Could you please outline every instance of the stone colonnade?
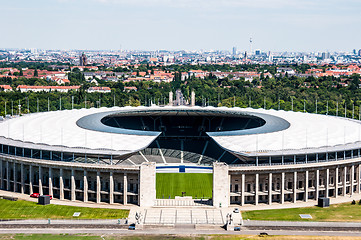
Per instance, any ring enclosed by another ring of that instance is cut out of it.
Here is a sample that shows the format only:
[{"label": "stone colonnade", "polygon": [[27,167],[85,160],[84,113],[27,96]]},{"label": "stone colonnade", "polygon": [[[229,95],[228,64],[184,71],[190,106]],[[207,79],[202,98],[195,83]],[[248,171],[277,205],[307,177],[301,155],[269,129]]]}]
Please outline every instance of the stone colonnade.
[{"label": "stone colonnade", "polygon": [[[154,206],[156,199],[156,168],[155,163],[147,162],[137,166],[102,165],[70,162],[60,162],[48,160],[37,160],[20,157],[0,156],[0,189],[27,194],[37,193],[50,195],[61,200],[103,203],[136,204],[142,206]],[[243,205],[248,204],[257,205],[261,203],[269,204],[278,203],[282,204],[287,202],[294,203],[302,201],[316,200],[320,197],[330,197],[335,198],[360,193],[361,179],[360,173],[361,158],[338,161],[291,165],[247,167],[229,166],[224,163],[217,162],[213,164],[213,207],[227,207],[231,204]]]},{"label": "stone colonnade", "polygon": [[47,194],[59,199],[64,200],[102,203],[100,202],[127,204],[138,204],[141,200],[139,199],[140,173],[141,166],[125,166],[95,165],[91,164],[59,162],[29,159],[18,157],[6,157],[0,156],[0,189],[26,194],[39,193],[40,195]]},{"label": "stone colonnade", "polygon": [[229,167],[229,204],[238,204],[242,206],[246,204],[252,204],[257,205],[260,203],[265,203],[270,205],[273,203],[278,203],[282,204],[286,202],[296,203],[298,201],[306,202],[310,200],[316,200],[320,197],[325,197],[336,198],[342,196],[350,196],[356,193],[360,193],[360,187],[361,183],[360,176],[360,169],[361,159],[353,159],[342,161],[312,164],[292,165],[286,165],[275,167],[246,167]]}]

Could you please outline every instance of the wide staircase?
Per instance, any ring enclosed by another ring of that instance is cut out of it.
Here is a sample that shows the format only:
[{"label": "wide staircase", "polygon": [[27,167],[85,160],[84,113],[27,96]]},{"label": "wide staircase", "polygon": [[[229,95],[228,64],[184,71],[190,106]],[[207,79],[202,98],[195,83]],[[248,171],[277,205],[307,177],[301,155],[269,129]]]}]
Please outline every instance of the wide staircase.
[{"label": "wide staircase", "polygon": [[145,209],[144,214],[144,219],[143,223],[146,224],[155,224],[153,225],[162,224],[182,225],[193,224],[204,224],[221,225],[225,224],[225,215],[223,211],[219,209],[195,209],[183,208],[185,209],[179,208],[152,208],[150,209]]}]

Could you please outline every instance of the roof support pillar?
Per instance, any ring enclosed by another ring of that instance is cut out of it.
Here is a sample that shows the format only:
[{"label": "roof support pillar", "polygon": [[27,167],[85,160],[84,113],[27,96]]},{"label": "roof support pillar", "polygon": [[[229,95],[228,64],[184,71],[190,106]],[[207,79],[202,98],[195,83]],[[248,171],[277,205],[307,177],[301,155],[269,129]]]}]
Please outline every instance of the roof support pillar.
[{"label": "roof support pillar", "polygon": [[60,196],[60,200],[64,200],[64,189],[63,174],[63,170],[64,169],[60,168],[59,173],[59,180]]},{"label": "roof support pillar", "polygon": [[32,165],[29,165],[29,193],[30,195],[33,194],[33,176]]},{"label": "roof support pillar", "polygon": [[39,166],[39,176],[38,174],[39,180],[38,178],[39,182],[38,180],[39,188],[39,195],[43,195],[43,191],[42,180],[43,176],[42,172],[42,168],[43,167]]},{"label": "roof support pillar", "polygon": [[344,166],[343,177],[343,181],[342,179],[343,183],[343,196],[346,196],[346,188],[347,174],[347,168],[348,167]]},{"label": "roof support pillar", "polygon": [[317,169],[315,173],[315,200],[318,201],[319,195],[319,170]]},{"label": "roof support pillar", "polygon": [[259,175],[257,172],[255,175],[255,205],[258,205],[259,196],[258,195]]},{"label": "roof support pillar", "polygon": [[338,185],[339,179],[338,181],[339,175],[339,169],[337,166],[335,169],[335,179],[334,183],[335,189],[334,197],[337,198],[338,196]]},{"label": "roof support pillar", "polygon": [[84,170],[83,181],[83,202],[88,202],[88,187],[87,172],[88,171]]},{"label": "roof support pillar", "polygon": [[101,201],[101,187],[100,176],[100,172],[98,169],[96,177],[96,203],[100,203]]},{"label": "roof support pillar", "polygon": [[272,173],[269,173],[268,180],[268,204],[271,205],[272,203]]},{"label": "roof support pillar", "polygon": [[329,172],[329,168],[327,168],[326,171],[326,176],[325,191],[325,197],[328,198],[329,196],[329,181],[330,183],[329,178],[330,178],[329,175],[330,175]]},{"label": "roof support pillar", "polygon": [[308,183],[309,179],[308,181],[309,177],[309,173],[307,169],[305,172],[305,176],[304,191],[304,201],[307,202],[308,202],[308,192],[309,188],[308,190],[309,186]]},{"label": "roof support pillar", "polygon": [[294,171],[293,176],[294,174],[293,179],[293,203],[296,203],[297,197],[297,171]]},{"label": "roof support pillar", "polygon": [[244,206],[245,202],[245,194],[244,196],[245,192],[245,175],[246,174],[242,173],[241,178],[241,206]]},{"label": "roof support pillar", "polygon": [[281,204],[285,203],[284,202],[285,182],[285,172],[282,172],[281,175],[281,192],[280,190],[281,196]]}]

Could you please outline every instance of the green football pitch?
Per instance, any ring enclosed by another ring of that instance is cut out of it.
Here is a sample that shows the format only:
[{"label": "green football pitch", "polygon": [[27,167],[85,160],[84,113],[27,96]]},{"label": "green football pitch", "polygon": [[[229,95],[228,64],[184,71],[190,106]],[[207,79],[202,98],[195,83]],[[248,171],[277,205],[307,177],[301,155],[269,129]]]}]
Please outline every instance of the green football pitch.
[{"label": "green football pitch", "polygon": [[198,199],[208,199],[212,198],[213,178],[213,174],[209,173],[156,173],[156,191],[158,199],[166,198],[175,198],[175,196],[182,196],[182,192],[185,192],[185,196],[191,196]]}]

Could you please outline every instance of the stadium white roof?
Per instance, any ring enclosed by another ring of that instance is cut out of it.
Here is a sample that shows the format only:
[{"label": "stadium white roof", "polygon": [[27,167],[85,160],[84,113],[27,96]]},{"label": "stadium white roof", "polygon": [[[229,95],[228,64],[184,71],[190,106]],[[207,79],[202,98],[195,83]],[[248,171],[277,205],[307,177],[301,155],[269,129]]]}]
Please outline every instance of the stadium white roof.
[{"label": "stadium white roof", "polygon": [[174,107],[169,106],[165,107],[151,106],[153,107],[139,107],[135,108],[129,107],[99,108],[59,111],[30,114],[4,121],[0,121],[0,143],[7,144],[15,141],[22,144],[29,143],[47,146],[61,146],[69,148],[79,148],[115,151],[119,154],[131,153],[145,148],[157,138],[158,134],[147,134],[108,132],[96,131],[80,127],[76,124],[79,119],[92,114],[121,111],[174,110],[195,110],[209,112],[220,112],[237,113],[244,112],[250,114],[267,115],[281,118],[290,124],[287,128],[271,132],[257,133],[257,128],[250,134],[239,135],[228,132],[214,134],[208,133],[221,147],[236,153],[247,155],[272,155],[292,153],[297,154],[319,152],[321,148],[326,151],[340,151],[344,149],[361,148],[361,122],[355,120],[338,117],[298,112],[277,111],[275,110],[230,108],[222,107],[218,108],[212,107],[188,107],[184,106]]},{"label": "stadium white roof", "polygon": [[[340,117],[299,112],[256,109],[247,108],[242,110],[253,113],[263,113],[279,117],[289,122],[291,126],[284,130],[275,132],[236,136],[214,136],[213,139],[221,146],[231,151],[247,155],[268,155],[297,154],[336,151],[341,151],[347,149],[355,149],[361,147],[361,122],[356,120]],[[237,109],[240,111],[243,109]]]},{"label": "stadium white roof", "polygon": [[138,151],[148,146],[158,136],[148,136],[132,135],[104,132],[90,130],[79,127],[76,123],[79,119],[90,114],[115,111],[122,109],[124,110],[131,107],[120,108],[116,107],[113,108],[97,108],[74,110],[69,110],[30,114],[0,122],[0,136],[23,142],[56,146],[62,146],[72,148],[100,149],[118,151],[122,154]]}]

